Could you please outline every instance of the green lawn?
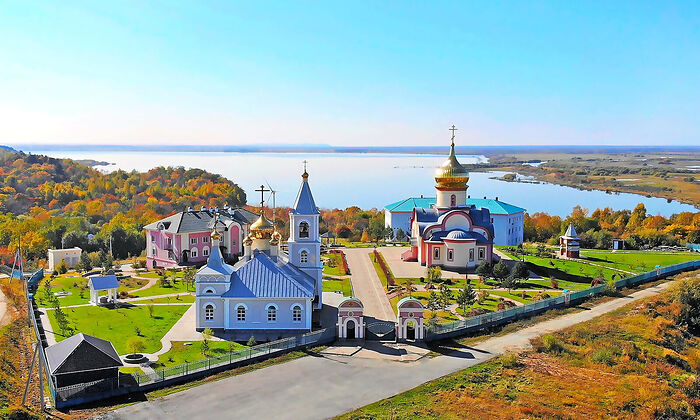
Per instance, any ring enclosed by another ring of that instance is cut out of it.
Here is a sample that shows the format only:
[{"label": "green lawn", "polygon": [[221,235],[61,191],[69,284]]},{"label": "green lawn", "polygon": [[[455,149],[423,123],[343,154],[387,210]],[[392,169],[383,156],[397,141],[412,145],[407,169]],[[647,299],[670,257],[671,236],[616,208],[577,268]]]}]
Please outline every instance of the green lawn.
[{"label": "green lawn", "polygon": [[[490,294],[496,296],[505,297],[519,302],[525,304],[530,304],[534,302],[533,297],[538,294],[538,292],[530,291],[526,293],[526,298],[522,298],[522,293],[514,291],[511,294],[507,291],[489,291]],[[546,293],[551,297],[555,297],[561,295],[562,291],[548,290],[544,293]]]},{"label": "green lawn", "polygon": [[340,254],[333,253],[324,254],[324,259],[326,259],[323,269],[323,274],[338,276],[342,276],[348,274],[343,270],[342,258]]},{"label": "green lawn", "polygon": [[[211,357],[227,355],[230,351],[236,351],[247,348],[247,346],[235,342],[223,341],[209,341],[209,350],[206,355],[202,354],[201,349],[201,341],[186,342],[178,341],[172,343],[172,348],[167,352],[159,356],[158,362],[152,367],[155,368],[175,366],[196,361],[203,360]],[[185,343],[192,343],[186,346]]]},{"label": "green lawn", "polygon": [[[576,261],[554,258],[548,258],[526,255],[524,258],[529,264],[530,269],[540,276],[547,277],[553,277],[560,281],[559,288],[567,288],[571,290],[580,290],[590,287],[590,281],[595,278],[601,275],[607,280],[611,279],[614,274],[623,275],[625,274],[612,269],[591,265]],[[548,285],[549,281],[545,280],[541,285]],[[515,256],[508,254],[516,260]],[[562,281],[566,281],[565,285]]]},{"label": "green lawn", "polygon": [[177,284],[171,282],[169,287],[165,287],[160,284],[160,281],[157,281],[155,285],[149,288],[133,293],[133,296],[137,297],[141,297],[156,296],[170,294],[189,292],[193,292],[192,287],[188,291],[186,284],[182,280],[178,280]]},{"label": "green lawn", "polygon": [[[72,272],[55,277],[51,282],[52,292],[66,292],[71,294],[58,298],[59,302],[62,307],[66,306],[84,304],[89,303],[90,292],[87,283],[87,279],[74,272]],[[45,279],[39,283],[36,295],[37,304],[41,307],[51,307],[51,305],[45,298]]]},{"label": "green lawn", "polygon": [[345,296],[352,296],[352,288],[351,283],[349,278],[345,278],[341,280],[331,279],[323,279],[323,292],[333,292],[337,291],[341,292]]},{"label": "green lawn", "polygon": [[581,255],[587,258],[594,263],[623,270],[638,273],[655,270],[656,265],[666,266],[688,261],[700,259],[699,254],[689,253],[658,253],[650,251],[618,251],[614,252],[595,250],[582,250]]},{"label": "green lawn", "polygon": [[192,303],[195,301],[195,297],[192,295],[180,295],[179,296],[169,297],[165,297],[148,299],[133,301],[129,303],[136,304],[162,303]]},{"label": "green lawn", "polygon": [[[114,346],[119,354],[127,354],[126,342],[129,338],[137,335],[135,327],[139,327],[146,346],[144,353],[151,353],[157,351],[161,348],[160,340],[165,334],[182,316],[189,306],[185,305],[153,306],[154,316],[150,318],[147,306],[133,306],[117,309],[110,309],[103,307],[89,306],[63,309],[70,323],[76,333],[80,332],[110,341]],[[51,323],[51,329],[57,333],[56,338],[58,342],[64,339],[60,334],[55,318],[53,310],[48,310],[47,313]]]}]

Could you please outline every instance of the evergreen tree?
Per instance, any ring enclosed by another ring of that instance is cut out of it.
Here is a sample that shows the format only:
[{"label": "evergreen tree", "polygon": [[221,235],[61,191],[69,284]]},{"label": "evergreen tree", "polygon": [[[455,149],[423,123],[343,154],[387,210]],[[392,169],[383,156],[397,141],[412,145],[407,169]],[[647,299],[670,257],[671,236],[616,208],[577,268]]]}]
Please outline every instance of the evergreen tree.
[{"label": "evergreen tree", "polygon": [[80,258],[77,268],[81,271],[85,272],[89,272],[93,268],[91,259],[87,252],[82,252]]},{"label": "evergreen tree", "polygon": [[441,308],[442,310],[446,310],[449,305],[450,305],[453,298],[453,293],[451,289],[444,283],[440,285],[440,302]]},{"label": "evergreen tree", "polygon": [[434,313],[435,312],[441,309],[441,300],[437,293],[433,291],[431,291],[429,295],[427,304],[427,308]]},{"label": "evergreen tree", "polygon": [[466,308],[472,305],[476,300],[476,293],[470,285],[466,285],[463,289],[459,290],[456,296],[456,301],[459,306],[462,310],[463,314],[466,312]]},{"label": "evergreen tree", "polygon": [[504,280],[509,276],[510,272],[507,265],[506,264],[503,260],[500,260],[493,268],[493,277],[500,282]]},{"label": "evergreen tree", "polygon": [[490,263],[486,260],[482,260],[482,261],[476,269],[476,274],[485,279],[491,278],[493,275],[493,269],[491,263]]}]

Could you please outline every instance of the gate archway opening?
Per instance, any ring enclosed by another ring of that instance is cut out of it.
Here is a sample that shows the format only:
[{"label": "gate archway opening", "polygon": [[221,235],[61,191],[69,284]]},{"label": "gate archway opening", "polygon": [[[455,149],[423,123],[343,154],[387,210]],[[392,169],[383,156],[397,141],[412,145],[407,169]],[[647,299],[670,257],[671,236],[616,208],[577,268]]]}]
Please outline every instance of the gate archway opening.
[{"label": "gate archway opening", "polygon": [[356,329],[356,325],[354,321],[352,320],[348,320],[346,324],[346,328],[347,334],[346,333],[347,339],[355,339],[356,337],[355,331]]}]

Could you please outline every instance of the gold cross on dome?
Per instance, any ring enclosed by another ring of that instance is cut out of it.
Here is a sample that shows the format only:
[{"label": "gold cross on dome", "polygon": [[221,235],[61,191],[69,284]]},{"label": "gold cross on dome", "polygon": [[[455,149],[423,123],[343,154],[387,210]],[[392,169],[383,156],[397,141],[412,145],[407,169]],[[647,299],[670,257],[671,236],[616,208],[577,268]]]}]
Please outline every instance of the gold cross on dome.
[{"label": "gold cross on dome", "polygon": [[454,144],[455,132],[455,131],[459,130],[454,126],[456,125],[452,125],[450,129],[448,130],[452,132],[452,136],[451,139],[453,144]]},{"label": "gold cross on dome", "polygon": [[264,204],[264,194],[265,192],[269,192],[272,190],[266,189],[265,189],[264,185],[261,185],[260,188],[255,190],[256,192],[260,192],[261,194],[261,200],[260,204],[261,208],[261,210]]}]

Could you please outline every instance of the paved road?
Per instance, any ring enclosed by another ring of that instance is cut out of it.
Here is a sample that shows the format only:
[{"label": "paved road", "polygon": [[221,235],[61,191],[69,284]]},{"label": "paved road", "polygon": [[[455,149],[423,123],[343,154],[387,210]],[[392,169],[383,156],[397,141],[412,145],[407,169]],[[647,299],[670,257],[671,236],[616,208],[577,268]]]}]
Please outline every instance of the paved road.
[{"label": "paved road", "polygon": [[426,382],[488,360],[501,354],[506,350],[526,348],[531,338],[587,321],[639,299],[659,293],[670,284],[665,283],[627,296],[607,302],[589,310],[567,315],[543,322],[513,333],[483,341],[474,348],[466,348],[444,356],[423,359],[410,363],[395,362],[386,360],[338,356],[306,357],[204,385],[151,401],[139,403],[110,413],[107,418],[114,419],[210,419],[231,416],[242,418],[307,419],[322,419],[335,416],[408,390]]},{"label": "paved road", "polygon": [[368,254],[373,250],[369,248],[344,249],[351,275],[351,279],[354,295],[363,302],[365,317],[373,317],[379,320],[396,321],[396,316]]}]

